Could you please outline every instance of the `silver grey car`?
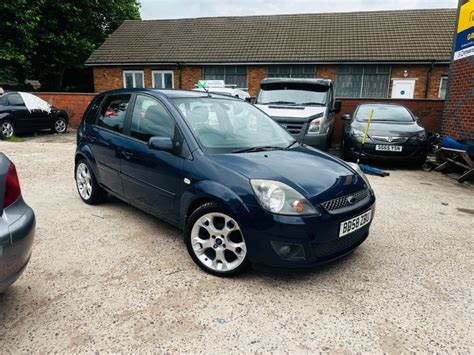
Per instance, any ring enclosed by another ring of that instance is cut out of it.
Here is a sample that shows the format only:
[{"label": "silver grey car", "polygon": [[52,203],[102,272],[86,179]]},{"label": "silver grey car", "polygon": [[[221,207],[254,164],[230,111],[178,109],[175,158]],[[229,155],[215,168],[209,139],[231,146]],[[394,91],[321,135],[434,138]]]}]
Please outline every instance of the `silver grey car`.
[{"label": "silver grey car", "polygon": [[0,153],[0,293],[17,280],[27,265],[31,255],[32,247],[35,231],[35,216],[33,211],[25,202],[22,197],[20,185],[15,166],[3,153]]}]

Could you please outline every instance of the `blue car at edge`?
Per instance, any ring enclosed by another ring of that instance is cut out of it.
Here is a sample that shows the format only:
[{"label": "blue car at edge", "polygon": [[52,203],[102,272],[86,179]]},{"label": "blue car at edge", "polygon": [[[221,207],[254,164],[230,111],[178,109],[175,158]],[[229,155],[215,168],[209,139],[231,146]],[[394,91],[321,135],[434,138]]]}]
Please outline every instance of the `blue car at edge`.
[{"label": "blue car at edge", "polygon": [[98,94],[88,107],[77,132],[77,148],[75,158],[75,177],[77,189],[82,200],[91,205],[103,203],[110,194],[182,229],[186,246],[192,259],[204,271],[217,276],[231,276],[243,272],[252,264],[286,268],[310,267],[337,259],[350,253],[367,238],[375,210],[375,195],[367,179],[356,164],[349,164],[335,157],[295,141],[290,134],[255,106],[241,100],[204,92],[177,90],[121,89]]}]

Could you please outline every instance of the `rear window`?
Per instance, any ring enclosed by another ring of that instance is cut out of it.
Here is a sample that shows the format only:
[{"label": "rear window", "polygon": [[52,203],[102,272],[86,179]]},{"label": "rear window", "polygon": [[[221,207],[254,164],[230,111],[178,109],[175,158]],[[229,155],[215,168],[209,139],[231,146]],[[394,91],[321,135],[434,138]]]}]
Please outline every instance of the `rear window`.
[{"label": "rear window", "polygon": [[95,97],[85,115],[85,121],[88,123],[94,123],[97,113],[104,98],[104,97],[105,96],[102,95]]},{"label": "rear window", "polygon": [[358,108],[355,116],[356,120],[361,121],[367,121],[372,110],[374,111],[372,119],[374,121],[384,121],[407,122],[413,122],[414,120],[412,116],[408,110],[404,106],[388,105],[363,105]]}]

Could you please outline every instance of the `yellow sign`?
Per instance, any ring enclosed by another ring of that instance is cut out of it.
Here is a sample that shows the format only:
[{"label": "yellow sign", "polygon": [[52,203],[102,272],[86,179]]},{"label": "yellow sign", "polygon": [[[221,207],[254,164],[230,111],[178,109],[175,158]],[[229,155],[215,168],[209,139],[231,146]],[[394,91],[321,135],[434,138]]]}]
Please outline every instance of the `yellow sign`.
[{"label": "yellow sign", "polygon": [[459,10],[459,14],[455,47],[454,60],[466,58],[474,55],[474,0],[464,0]]}]

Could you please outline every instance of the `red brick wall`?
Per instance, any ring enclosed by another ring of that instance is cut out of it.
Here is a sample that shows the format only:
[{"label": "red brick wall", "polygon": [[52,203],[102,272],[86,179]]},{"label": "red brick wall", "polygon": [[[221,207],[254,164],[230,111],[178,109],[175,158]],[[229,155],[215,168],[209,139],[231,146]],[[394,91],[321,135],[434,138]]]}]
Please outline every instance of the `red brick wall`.
[{"label": "red brick wall", "polygon": [[260,87],[260,83],[266,76],[266,74],[267,70],[265,66],[250,66],[248,70],[248,91],[251,97],[256,97],[258,93]]},{"label": "red brick wall", "polygon": [[[382,100],[376,100],[378,102],[395,103],[401,103],[411,110],[416,116],[420,118],[422,125],[428,130],[434,132],[440,132],[441,123],[441,119],[443,111],[444,101],[440,100],[399,100],[386,99]],[[69,113],[71,127],[76,128],[80,122],[83,114],[95,94],[58,93],[37,93],[35,94],[57,107],[65,110]],[[333,139],[336,144],[340,142],[344,122],[339,117],[347,113],[352,114],[359,103],[374,102],[375,100],[365,99],[342,99],[342,109],[340,114],[336,115],[336,122]],[[190,85],[191,81],[186,84]]]},{"label": "red brick wall", "polygon": [[450,71],[450,77],[448,85],[448,89],[444,111],[441,131],[443,135],[451,136],[457,139],[464,138],[469,138],[474,139],[474,57],[473,56],[459,60],[453,62]]},{"label": "red brick wall", "polygon": [[420,100],[386,99],[342,99],[342,108],[340,113],[336,117],[335,127],[333,137],[333,143],[340,144],[344,122],[340,117],[344,114],[352,114],[359,104],[368,102],[389,103],[395,103],[403,105],[413,112],[414,115],[420,118],[420,122],[427,131],[434,132],[440,132],[444,101],[442,100],[428,100],[424,99]]},{"label": "red brick wall", "polygon": [[[431,71],[431,78],[429,74],[432,65],[417,65],[412,64],[408,65],[392,65],[391,74],[391,80],[398,79],[416,79],[415,88],[415,92],[414,99],[421,99],[426,98],[431,99],[438,99],[441,76],[445,76],[448,75],[448,65],[435,65]],[[391,95],[392,81],[390,81],[389,98]],[[404,75],[406,69],[408,77],[405,78]],[[428,81],[428,92],[426,92],[426,87]]]},{"label": "red brick wall", "polygon": [[35,95],[50,103],[52,105],[56,107],[67,111],[70,121],[70,127],[77,128],[84,113],[92,99],[94,98],[95,94],[69,93],[35,93]]}]

